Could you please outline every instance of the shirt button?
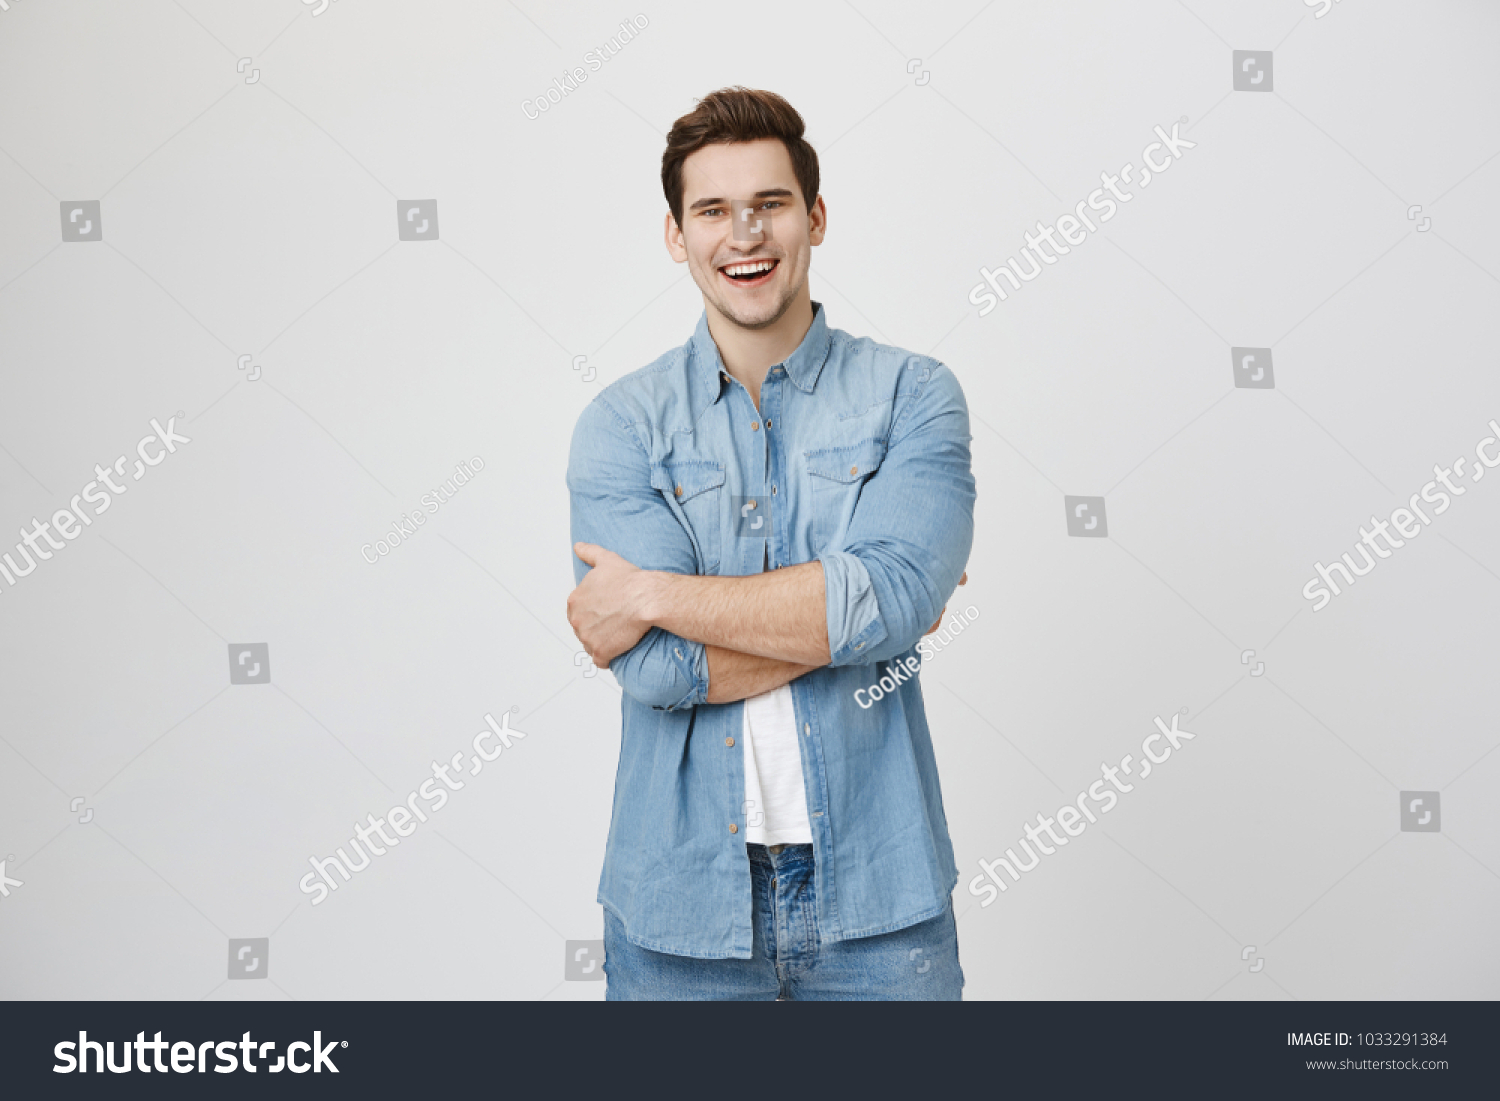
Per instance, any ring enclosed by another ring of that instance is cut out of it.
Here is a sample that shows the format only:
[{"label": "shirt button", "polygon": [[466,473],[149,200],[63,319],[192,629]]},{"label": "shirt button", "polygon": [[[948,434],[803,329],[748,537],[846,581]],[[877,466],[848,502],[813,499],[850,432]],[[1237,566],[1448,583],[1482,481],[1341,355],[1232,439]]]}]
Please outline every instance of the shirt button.
[{"label": "shirt button", "polygon": [[858,470],[857,466],[851,466],[850,474],[852,476],[856,475]]},{"label": "shirt button", "polygon": [[776,496],[777,490],[776,486],[774,483],[772,489],[772,494]]},{"label": "shirt button", "polygon": [[735,740],[731,735],[730,737],[726,737],[725,742],[726,746],[731,747],[735,746]]},{"label": "shirt button", "polygon": [[804,725],[804,734],[810,736],[810,724],[806,723]]},{"label": "shirt button", "polygon": [[772,422],[769,417],[766,422],[766,428],[769,430],[772,426]]},{"label": "shirt button", "polygon": [[732,834],[736,834],[738,831],[738,827],[736,823],[729,823],[729,832]]},{"label": "shirt button", "polygon": [[759,430],[759,422],[752,422],[752,431],[756,431]]},{"label": "shirt button", "polygon": [[675,496],[681,497],[683,493],[683,489],[679,483],[675,488]]}]

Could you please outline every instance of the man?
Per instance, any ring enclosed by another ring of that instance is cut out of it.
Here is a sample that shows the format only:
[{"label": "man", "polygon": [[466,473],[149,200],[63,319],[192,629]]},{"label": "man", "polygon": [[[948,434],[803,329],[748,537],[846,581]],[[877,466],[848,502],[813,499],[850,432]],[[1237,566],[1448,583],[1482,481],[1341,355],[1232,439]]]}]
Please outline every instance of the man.
[{"label": "man", "polygon": [[[662,164],[666,246],[701,289],[705,311],[688,343],[606,388],[578,418],[568,467],[576,588],[568,599],[568,619],[593,662],[612,671],[622,688],[622,743],[599,899],[605,910],[607,999],[960,999],[963,981],[950,895],[958,881],[919,684],[915,647],[963,576],[972,541],[974,493],[966,403],[956,377],[937,361],[833,330],[807,290],[811,248],[823,242],[827,216],[801,115],[776,94],[739,88],[714,91],[672,126]],[[854,694],[885,679],[880,702]]]}]

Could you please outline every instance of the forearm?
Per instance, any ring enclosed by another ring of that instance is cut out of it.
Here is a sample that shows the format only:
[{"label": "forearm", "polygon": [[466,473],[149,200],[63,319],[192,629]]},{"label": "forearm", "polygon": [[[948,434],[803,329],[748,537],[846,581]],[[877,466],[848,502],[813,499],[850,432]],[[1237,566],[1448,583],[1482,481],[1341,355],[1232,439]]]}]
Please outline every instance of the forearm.
[{"label": "forearm", "polygon": [[741,652],[709,644],[704,647],[709,669],[709,685],[707,702],[715,704],[735,702],[773,690],[819,667]]},{"label": "forearm", "polygon": [[744,577],[720,577],[654,572],[650,576],[650,595],[643,608],[644,617],[653,626],[703,644],[817,668],[831,662],[822,563],[815,561],[787,568]]}]

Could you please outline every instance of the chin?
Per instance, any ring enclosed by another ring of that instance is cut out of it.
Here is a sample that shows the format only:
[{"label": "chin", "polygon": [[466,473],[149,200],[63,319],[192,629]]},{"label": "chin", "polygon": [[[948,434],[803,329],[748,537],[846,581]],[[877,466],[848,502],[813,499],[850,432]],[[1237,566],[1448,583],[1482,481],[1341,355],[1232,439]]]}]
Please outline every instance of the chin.
[{"label": "chin", "polygon": [[780,311],[772,314],[760,313],[749,315],[739,312],[721,308],[722,312],[732,321],[742,328],[754,330],[769,327],[781,316]]},{"label": "chin", "polygon": [[734,308],[735,304],[728,302],[719,302],[719,308],[722,313],[740,327],[753,330],[766,328],[775,324],[787,311],[795,298],[795,293],[790,292],[771,305],[756,309],[752,312]]}]

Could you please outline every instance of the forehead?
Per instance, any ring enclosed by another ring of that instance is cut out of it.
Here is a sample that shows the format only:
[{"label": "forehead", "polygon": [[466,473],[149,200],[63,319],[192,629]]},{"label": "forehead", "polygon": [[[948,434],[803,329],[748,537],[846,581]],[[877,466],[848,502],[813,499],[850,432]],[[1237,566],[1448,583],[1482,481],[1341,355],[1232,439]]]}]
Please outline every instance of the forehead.
[{"label": "forehead", "polygon": [[780,140],[771,138],[747,142],[708,145],[692,153],[682,162],[684,201],[687,206],[703,197],[745,198],[759,191],[777,187],[791,190],[796,198],[800,196],[789,154]]}]

